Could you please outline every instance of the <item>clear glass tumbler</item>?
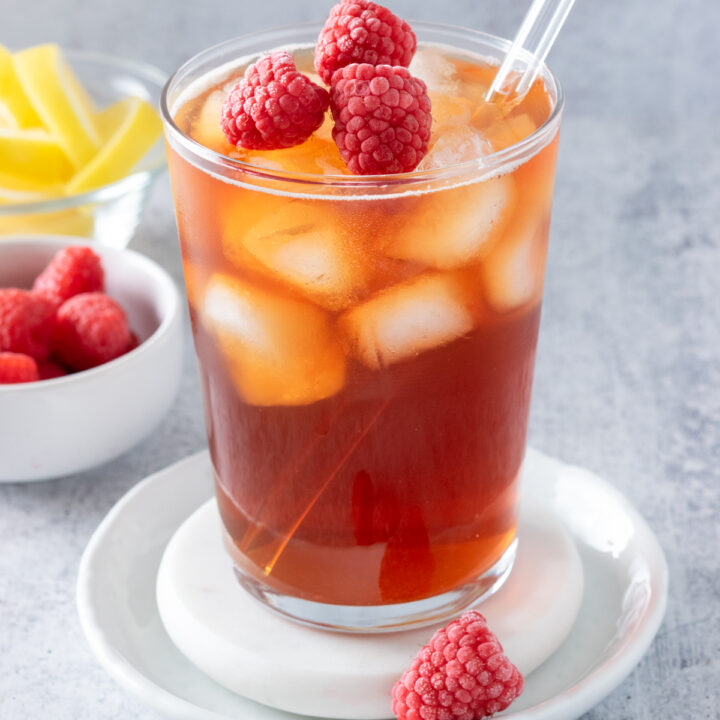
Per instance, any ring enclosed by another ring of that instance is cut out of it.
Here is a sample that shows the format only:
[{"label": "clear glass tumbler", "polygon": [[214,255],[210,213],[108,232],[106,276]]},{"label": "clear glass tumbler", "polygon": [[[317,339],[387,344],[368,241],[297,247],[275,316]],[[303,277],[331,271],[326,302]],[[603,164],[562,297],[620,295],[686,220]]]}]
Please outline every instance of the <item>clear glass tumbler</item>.
[{"label": "clear glass tumbler", "polygon": [[[346,631],[385,631],[440,620],[497,589],[510,572],[515,554],[519,482],[524,453],[542,293],[562,95],[555,77],[544,67],[537,85],[548,110],[527,137],[481,159],[402,175],[369,177],[304,173],[265,167],[225,155],[199,143],[179,120],[181,109],[204,89],[215,86],[262,53],[275,48],[311,48],[321,26],[305,25],[245,36],[205,51],[182,66],[167,83],[162,100],[170,169],[194,335],[202,375],[209,442],[226,545],[239,580],[249,592],[279,612],[311,625]],[[498,61],[510,43],[476,31],[415,23],[419,41],[471,70],[480,57]]]}]

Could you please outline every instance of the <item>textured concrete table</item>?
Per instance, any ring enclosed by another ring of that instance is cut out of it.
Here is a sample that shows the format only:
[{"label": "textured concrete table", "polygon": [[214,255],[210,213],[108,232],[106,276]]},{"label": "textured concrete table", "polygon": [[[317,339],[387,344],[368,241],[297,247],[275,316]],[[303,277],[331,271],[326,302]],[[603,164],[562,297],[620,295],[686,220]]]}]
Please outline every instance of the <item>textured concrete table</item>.
[{"label": "textured concrete table", "polygon": [[[720,4],[701,0],[657,0],[653,3],[579,2],[551,59],[568,95],[561,147],[546,292],[531,425],[531,442],[545,451],[586,466],[613,480],[646,516],[666,550],[671,570],[671,597],[666,620],[648,654],[632,676],[583,720],[710,719],[720,718],[720,575],[719,571],[720,459],[720,96],[713,70],[720,66],[716,29],[720,24]],[[155,717],[120,689],[93,660],[82,637],[75,611],[74,590],[79,557],[91,533],[114,502],[140,478],[204,446],[199,385],[188,331],[184,381],[175,407],[152,437],[110,465],[82,475],[34,485],[0,486],[0,716],[3,720]],[[139,0],[84,2],[80,0],[1,0],[0,42],[15,47],[53,39],[67,47],[94,49],[146,60],[170,71],[191,54],[225,38],[278,23],[322,17],[330,3],[318,0],[258,2]],[[503,0],[393,0],[390,5],[402,15],[472,26],[511,35],[528,2]],[[179,256],[168,182],[161,182],[132,246],[164,264],[180,282]]]}]

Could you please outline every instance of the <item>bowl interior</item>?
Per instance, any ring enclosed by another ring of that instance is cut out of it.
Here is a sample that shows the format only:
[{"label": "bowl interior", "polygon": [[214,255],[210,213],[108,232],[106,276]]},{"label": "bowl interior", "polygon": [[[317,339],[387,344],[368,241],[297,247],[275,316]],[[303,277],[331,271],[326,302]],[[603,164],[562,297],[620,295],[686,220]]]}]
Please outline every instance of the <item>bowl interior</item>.
[{"label": "bowl interior", "polygon": [[[140,341],[144,342],[154,334],[172,311],[172,295],[167,285],[172,283],[152,262],[135,252],[104,247],[93,244],[92,248],[101,258],[106,280],[106,293],[120,304],[126,312],[131,330],[136,333]],[[37,276],[47,265],[57,251],[66,246],[90,244],[76,239],[39,239],[0,240],[0,288],[11,287],[29,289]]]}]

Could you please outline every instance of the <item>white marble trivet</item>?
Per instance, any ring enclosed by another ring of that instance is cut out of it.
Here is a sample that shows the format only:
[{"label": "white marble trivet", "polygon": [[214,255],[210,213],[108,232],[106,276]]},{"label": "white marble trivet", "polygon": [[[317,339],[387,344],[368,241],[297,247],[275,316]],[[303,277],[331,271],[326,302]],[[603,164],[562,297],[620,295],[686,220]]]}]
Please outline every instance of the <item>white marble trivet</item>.
[{"label": "white marble trivet", "polygon": [[[173,642],[194,665],[226,688],[271,707],[301,714],[357,720],[378,720],[389,717],[391,687],[438,626],[380,635],[348,635],[313,629],[279,616],[254,599],[238,584],[221,541],[221,525],[215,501],[211,499],[190,516],[174,535],[164,553],[157,579],[157,599],[160,616]],[[583,570],[576,548],[562,524],[534,498],[526,498],[520,520],[518,555],[509,579],[495,595],[477,606],[504,646],[505,652],[525,676],[530,673],[556,650],[568,634],[577,616],[583,592]]]}]

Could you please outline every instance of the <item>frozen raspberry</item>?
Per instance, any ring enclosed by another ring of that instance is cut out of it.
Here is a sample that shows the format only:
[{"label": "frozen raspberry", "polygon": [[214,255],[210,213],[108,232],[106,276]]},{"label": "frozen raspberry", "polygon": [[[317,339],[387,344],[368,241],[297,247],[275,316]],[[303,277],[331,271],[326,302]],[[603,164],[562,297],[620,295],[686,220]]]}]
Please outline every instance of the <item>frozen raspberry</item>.
[{"label": "frozen raspberry", "polygon": [[335,123],[333,137],[343,159],[354,174],[379,174],[408,172],[415,169],[427,152],[432,120],[430,112],[431,105],[424,82],[412,76],[407,69],[388,65],[352,64],[335,72],[332,80],[331,107]]},{"label": "frozen raspberry", "polygon": [[26,354],[38,360],[48,358],[50,338],[55,318],[55,306],[51,301],[39,295],[21,289],[7,288],[0,290],[0,352],[10,352]]},{"label": "frozen raspberry", "polygon": [[36,381],[40,379],[36,361],[31,357],[25,354],[9,352],[0,352],[0,384],[12,384],[30,382]]},{"label": "frozen raspberry", "polygon": [[392,690],[392,709],[400,720],[481,720],[507,708],[522,692],[524,685],[523,677],[504,655],[500,643],[488,628],[485,618],[477,611],[470,611],[435,633],[429,644],[422,648],[409,668]]},{"label": "frozen raspberry", "polygon": [[287,51],[278,51],[249,66],[243,78],[230,91],[223,105],[221,116],[221,126],[229,142],[235,146],[249,149],[268,150],[295,146],[307,140],[322,124],[329,104],[328,92],[297,71],[293,57]]},{"label": "frozen raspberry", "polygon": [[102,292],[104,288],[104,273],[99,256],[91,248],[84,246],[72,246],[60,250],[54,257],[42,273],[37,277],[33,286],[33,291],[43,295],[54,302],[58,306],[71,297],[80,293],[93,292]]},{"label": "frozen raspberry", "polygon": [[131,342],[131,338],[125,313],[115,301],[102,293],[86,293],[75,296],[64,303],[58,311],[56,323],[52,339],[53,356],[69,367],[75,370],[82,370],[94,367],[118,357],[126,352]]},{"label": "frozen raspberry", "polygon": [[66,376],[68,374],[67,370],[60,365],[52,361],[38,362],[38,370],[40,379],[45,380]]},{"label": "frozen raspberry", "polygon": [[315,54],[315,67],[325,83],[330,84],[334,71],[353,63],[368,63],[372,65],[388,65],[408,67],[417,48],[417,39],[410,26],[387,9],[368,0],[344,0],[334,7],[318,39]]}]

